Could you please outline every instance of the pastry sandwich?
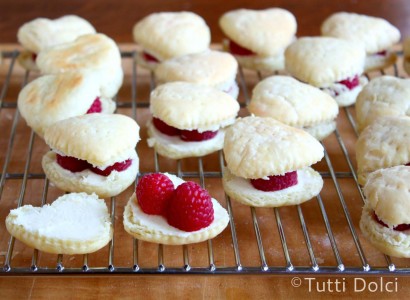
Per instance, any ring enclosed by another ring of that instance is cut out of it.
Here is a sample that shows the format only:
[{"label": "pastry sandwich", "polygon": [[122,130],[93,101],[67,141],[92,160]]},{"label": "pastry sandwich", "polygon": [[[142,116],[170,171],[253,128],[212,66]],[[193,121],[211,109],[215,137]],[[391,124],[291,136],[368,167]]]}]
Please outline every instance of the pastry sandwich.
[{"label": "pastry sandwich", "polygon": [[52,150],[43,156],[42,167],[48,179],[60,189],[70,192],[78,192],[95,193],[101,197],[116,196],[128,187],[134,182],[139,169],[139,160],[135,148],[139,138],[139,127],[134,120],[126,116],[118,114],[87,114],[80,116],[74,117],[60,121],[51,126],[46,128],[44,136],[45,141]]},{"label": "pastry sandwich", "polygon": [[159,86],[151,93],[150,100],[150,110],[153,116],[148,123],[148,143],[150,147],[154,147],[159,154],[169,158],[176,159],[187,157],[203,156],[216,151],[222,149],[225,133],[225,128],[234,122],[239,110],[239,105],[237,101],[226,93],[214,88],[186,82],[171,82]]},{"label": "pastry sandwich", "polygon": [[129,200],[125,208],[123,222],[125,230],[135,238],[150,242],[172,245],[180,245],[201,242],[213,238],[224,230],[229,222],[229,218],[226,210],[220,205],[218,201],[210,196],[207,191],[203,189],[197,184],[193,182],[186,182],[178,177],[167,173],[153,173],[144,176],[139,181],[135,192]]},{"label": "pastry sandwich", "polygon": [[63,73],[78,70],[91,70],[100,76],[99,81],[102,85],[102,93],[110,98],[114,97],[117,93],[123,82],[123,72],[121,62],[121,55],[119,49],[114,41],[104,34],[87,34],[79,37],[73,41],[51,47],[41,51],[37,58],[37,64],[42,74],[50,74]]},{"label": "pastry sandwich", "polygon": [[319,194],[323,186],[323,180],[320,174],[314,170],[310,166],[323,158],[324,152],[322,145],[313,137],[303,130],[288,126],[272,118],[264,118],[251,116],[237,120],[226,132],[223,150],[227,166],[223,170],[223,184],[226,194],[235,200],[247,205],[259,207],[276,207],[299,204],[306,201]]},{"label": "pastry sandwich", "polygon": [[278,8],[271,8],[263,10],[237,9],[227,12],[220,18],[219,23],[222,30],[229,40],[226,46],[227,50],[236,57],[240,65],[246,68],[270,72],[284,69],[284,53],[285,49],[295,38],[297,27],[296,20],[292,13],[284,9]]},{"label": "pastry sandwich", "polygon": [[356,156],[358,172],[358,181],[361,185],[365,185],[369,174],[377,170],[400,165],[406,165],[410,163],[410,117],[403,116],[397,117],[382,117],[364,129],[361,133],[356,143]]},{"label": "pastry sandwich", "polygon": [[75,116],[83,115],[89,113],[113,113],[116,107],[116,103],[102,93],[103,86],[99,80],[99,75],[92,72],[79,70],[79,71],[55,74],[45,75],[37,78],[25,86],[19,94],[17,103],[19,111],[28,124],[39,136],[43,137],[45,128],[59,121]]},{"label": "pastry sandwich", "polygon": [[399,42],[401,35],[399,30],[386,20],[376,17],[346,12],[339,12],[333,14],[322,23],[321,30],[323,36],[327,36],[345,39],[351,43],[364,45],[366,52],[365,72],[385,68],[395,63],[397,59],[396,53],[391,49],[393,45]]},{"label": "pastry sandwich", "polygon": [[386,116],[401,116],[410,115],[410,80],[386,75],[373,78],[363,89],[358,95],[355,107],[356,109],[356,116],[358,128],[360,132],[369,125],[373,123],[378,118]]},{"label": "pastry sandwich", "polygon": [[98,198],[95,194],[89,195],[85,193],[70,193],[62,196],[56,199],[53,203],[38,207],[27,205],[11,210],[6,219],[6,227],[8,232],[17,239],[29,246],[44,252],[56,254],[84,254],[94,252],[104,247],[112,239],[113,229],[107,207],[104,200]]},{"label": "pastry sandwich", "polygon": [[348,106],[355,102],[357,95],[368,81],[365,76],[362,76],[365,60],[365,52],[363,47],[341,39],[329,37],[305,37],[297,40],[288,47],[285,52],[285,57],[286,69],[292,76],[301,81],[317,87],[330,94],[338,102],[339,106]]},{"label": "pastry sandwich", "polygon": [[138,54],[137,61],[143,67],[154,70],[158,63],[168,59],[192,53],[197,53],[202,52],[209,48],[211,39],[210,29],[205,22],[202,17],[194,13],[182,11],[184,12],[161,12],[148,15],[134,25],[133,32],[134,41],[143,48]]},{"label": "pastry sandwich", "polygon": [[193,54],[189,54],[175,58],[167,60],[159,64],[155,70],[156,79],[158,84],[177,81],[190,82],[213,87],[229,94],[236,99],[239,93],[239,88],[235,80],[238,68],[238,64],[234,57],[228,53],[217,51],[208,50],[203,52]]},{"label": "pastry sandwich", "polygon": [[331,96],[317,88],[301,82],[289,76],[278,76],[266,77],[253,88],[251,101],[248,106],[249,113],[262,117],[270,117],[290,126],[302,128],[319,140],[324,139],[334,131],[336,127],[336,119],[339,110],[337,102]]},{"label": "pastry sandwich", "polygon": [[89,22],[84,19],[74,15],[68,15],[52,20],[45,18],[37,18],[22,25],[19,29],[17,35],[18,40],[24,49],[19,55],[18,60],[23,67],[29,70],[38,70],[36,63],[37,56],[40,51],[53,46],[73,41],[78,37],[85,34],[92,34],[96,32],[93,26]]},{"label": "pastry sandwich", "polygon": [[381,169],[372,173],[368,176],[368,180],[364,188],[364,192],[366,199],[366,203],[363,208],[360,224],[361,231],[370,242],[374,246],[383,253],[389,255],[396,257],[410,257],[410,166],[396,166],[391,168]]}]

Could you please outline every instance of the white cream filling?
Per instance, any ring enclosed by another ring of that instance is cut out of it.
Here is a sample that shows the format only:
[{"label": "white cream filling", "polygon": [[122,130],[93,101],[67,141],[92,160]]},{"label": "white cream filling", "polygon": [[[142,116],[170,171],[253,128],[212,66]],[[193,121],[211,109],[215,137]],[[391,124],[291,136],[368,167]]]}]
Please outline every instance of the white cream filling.
[{"label": "white cream filling", "polygon": [[225,129],[220,127],[216,136],[208,140],[194,142],[184,141],[178,136],[170,136],[162,133],[158,130],[157,130],[150,120],[147,125],[151,131],[152,135],[147,141],[150,147],[154,147],[155,143],[165,144],[179,151],[191,151],[197,149],[200,142],[201,147],[210,147],[219,145],[223,145],[223,142],[225,134]]},{"label": "white cream filling", "polygon": [[[69,170],[65,169],[58,164],[55,159],[52,163],[54,168],[59,168],[59,173],[67,177],[76,177],[79,181],[95,186],[102,186],[110,182],[114,182],[118,180],[120,176],[123,177],[128,177],[132,175],[138,173],[134,170],[139,166],[138,160],[138,156],[134,150],[134,154],[127,159],[132,159],[132,163],[127,169],[120,172],[113,170],[109,176],[104,176],[94,173],[90,169],[86,169],[80,172],[72,172]],[[125,160],[121,160],[117,162],[121,162]]]},{"label": "white cream filling", "polygon": [[[133,217],[133,223],[146,227],[161,233],[165,235],[170,235],[180,237],[187,237],[193,233],[184,231],[169,225],[164,217],[156,215],[149,215],[143,212],[140,208],[138,204],[133,201],[131,205]],[[220,205],[216,199],[212,198],[212,202],[214,211],[214,220],[209,226],[193,232],[198,233],[203,231],[207,231],[218,224],[217,220],[223,219],[228,217],[225,209]],[[170,178],[173,183],[175,188],[181,184],[185,182],[185,181],[176,176],[172,175],[173,174],[163,173]]]},{"label": "white cream filling", "polygon": [[87,196],[87,200],[82,197],[74,198],[70,193],[59,198],[50,205],[45,205],[42,207],[33,207],[29,205],[11,211],[11,215],[15,215],[16,217],[13,223],[22,226],[27,230],[31,232],[36,232],[49,238],[67,239],[79,241],[87,241],[105,235],[106,224],[110,222],[107,208],[105,202],[99,199],[95,194]]},{"label": "white cream filling", "polygon": [[[251,194],[255,196],[267,196],[271,195],[273,196],[280,197],[289,193],[301,192],[305,192],[305,187],[311,185],[316,185],[316,180],[308,173],[306,169],[302,169],[297,171],[297,178],[298,182],[297,184],[278,191],[271,191],[273,192],[266,191],[262,191],[257,189],[251,184],[250,180],[242,177],[235,176],[231,179],[229,184],[234,187],[236,194],[245,194],[243,195]],[[267,177],[262,179],[268,179]]]}]

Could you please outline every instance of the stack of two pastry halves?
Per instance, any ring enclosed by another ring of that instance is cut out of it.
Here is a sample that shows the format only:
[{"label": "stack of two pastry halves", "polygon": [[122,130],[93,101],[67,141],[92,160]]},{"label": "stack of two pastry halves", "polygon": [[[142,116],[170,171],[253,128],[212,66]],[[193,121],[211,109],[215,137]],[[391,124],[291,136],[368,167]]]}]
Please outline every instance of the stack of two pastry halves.
[{"label": "stack of two pastry halves", "polygon": [[131,117],[114,113],[117,104],[112,100],[122,85],[123,77],[120,51],[112,39],[103,34],[96,33],[93,27],[86,21],[76,16],[66,16],[55,20],[37,19],[21,26],[18,34],[19,40],[29,52],[22,52],[20,59],[23,66],[40,71],[41,75],[26,85],[19,94],[18,101],[19,111],[33,131],[46,142],[50,149],[42,158],[42,167],[51,184],[66,192],[72,192],[40,208],[27,205],[11,211],[6,221],[7,228],[12,235],[33,247],[45,252],[65,254],[76,254],[93,252],[103,247],[112,239],[113,230],[105,200],[99,199],[118,195],[134,182],[139,169],[139,159],[136,152],[136,145],[139,139],[139,126]]}]

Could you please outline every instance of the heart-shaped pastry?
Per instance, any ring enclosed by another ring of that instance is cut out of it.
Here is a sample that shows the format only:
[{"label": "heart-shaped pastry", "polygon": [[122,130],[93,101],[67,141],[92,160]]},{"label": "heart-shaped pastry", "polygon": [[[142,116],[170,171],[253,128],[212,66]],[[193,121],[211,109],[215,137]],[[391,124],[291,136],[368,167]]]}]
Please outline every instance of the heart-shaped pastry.
[{"label": "heart-shaped pastry", "polygon": [[113,231],[107,207],[104,200],[98,199],[97,194],[89,195],[85,193],[72,193],[61,196],[50,205],[45,205],[42,207],[34,207],[31,205],[25,205],[19,208],[11,210],[6,219],[6,227],[9,233],[16,238],[29,246],[44,252],[59,254],[82,254],[94,252],[105,246],[112,238]]},{"label": "heart-shaped pastry", "polygon": [[99,75],[104,88],[102,92],[105,96],[111,98],[117,93],[122,83],[123,77],[123,72],[121,64],[121,54],[115,42],[110,38],[103,34],[88,34],[79,37],[74,41],[58,45],[46,49],[40,52],[36,61],[40,71],[44,74],[53,74],[82,69],[92,70],[96,71]]}]

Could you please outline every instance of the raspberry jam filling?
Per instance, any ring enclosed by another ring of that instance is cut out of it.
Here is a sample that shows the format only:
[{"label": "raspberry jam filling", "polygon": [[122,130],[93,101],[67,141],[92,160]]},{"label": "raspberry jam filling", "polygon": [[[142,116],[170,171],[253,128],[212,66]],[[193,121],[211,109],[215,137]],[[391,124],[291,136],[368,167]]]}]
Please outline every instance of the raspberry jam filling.
[{"label": "raspberry jam filling", "polygon": [[235,55],[242,56],[252,56],[257,54],[254,52],[239,45],[233,41],[231,40],[229,40],[229,48],[231,53]]},{"label": "raspberry jam filling", "polygon": [[102,104],[98,96],[94,101],[91,106],[87,111],[86,114],[96,113],[100,113],[102,110]]},{"label": "raspberry jam filling", "polygon": [[31,57],[34,63],[35,61],[36,63],[37,55],[36,53],[32,53]]},{"label": "raspberry jam filling", "polygon": [[383,50],[381,51],[380,51],[376,53],[375,54],[375,55],[380,56],[386,56],[387,54],[387,50]]},{"label": "raspberry jam filling", "polygon": [[267,192],[270,192],[282,190],[295,185],[298,183],[297,171],[293,171],[283,174],[285,175],[269,176],[267,177],[270,178],[266,180],[261,178],[255,179],[251,179],[250,181],[253,187],[259,190]]},{"label": "raspberry jam filling", "polygon": [[112,171],[117,171],[119,172],[124,171],[130,167],[132,163],[132,161],[133,160],[129,159],[122,162],[118,162],[112,165],[107,167],[106,169],[102,170],[98,168],[94,167],[90,168],[91,171],[99,175],[104,176],[108,176],[110,175]]},{"label": "raspberry jam filling", "polygon": [[89,163],[85,160],[78,159],[74,157],[66,156],[62,156],[56,153],[56,160],[59,165],[63,168],[68,170],[74,173],[83,171],[87,169],[99,175],[104,176],[109,176],[113,170],[120,172],[125,170],[133,164],[131,159],[126,160],[122,162],[118,162],[110,166],[103,170],[94,167]]},{"label": "raspberry jam filling", "polygon": [[91,165],[87,161],[68,156],[62,156],[58,154],[56,154],[56,160],[59,165],[63,168],[68,170],[72,172],[80,172],[91,167]]},{"label": "raspberry jam filling", "polygon": [[359,77],[360,76],[356,75],[353,77],[342,80],[338,82],[337,83],[345,85],[349,90],[351,90],[355,88],[359,85]]},{"label": "raspberry jam filling", "polygon": [[153,120],[153,124],[157,130],[164,134],[171,136],[178,136],[184,141],[188,141],[186,142],[193,141],[203,141],[208,140],[213,138],[217,135],[218,131],[207,131],[201,132],[201,133],[196,130],[181,130],[171,126],[159,119],[154,117]]},{"label": "raspberry jam filling", "polygon": [[159,60],[155,57],[151,55],[144,51],[143,54],[144,59],[149,62],[158,63],[159,63]]},{"label": "raspberry jam filling", "polygon": [[[410,229],[410,224],[400,224],[398,225],[393,227],[393,230],[398,231],[404,231]],[[375,220],[376,221],[383,226],[388,228],[388,225],[384,223],[384,222],[379,219],[375,212],[373,212],[373,216]]]}]

